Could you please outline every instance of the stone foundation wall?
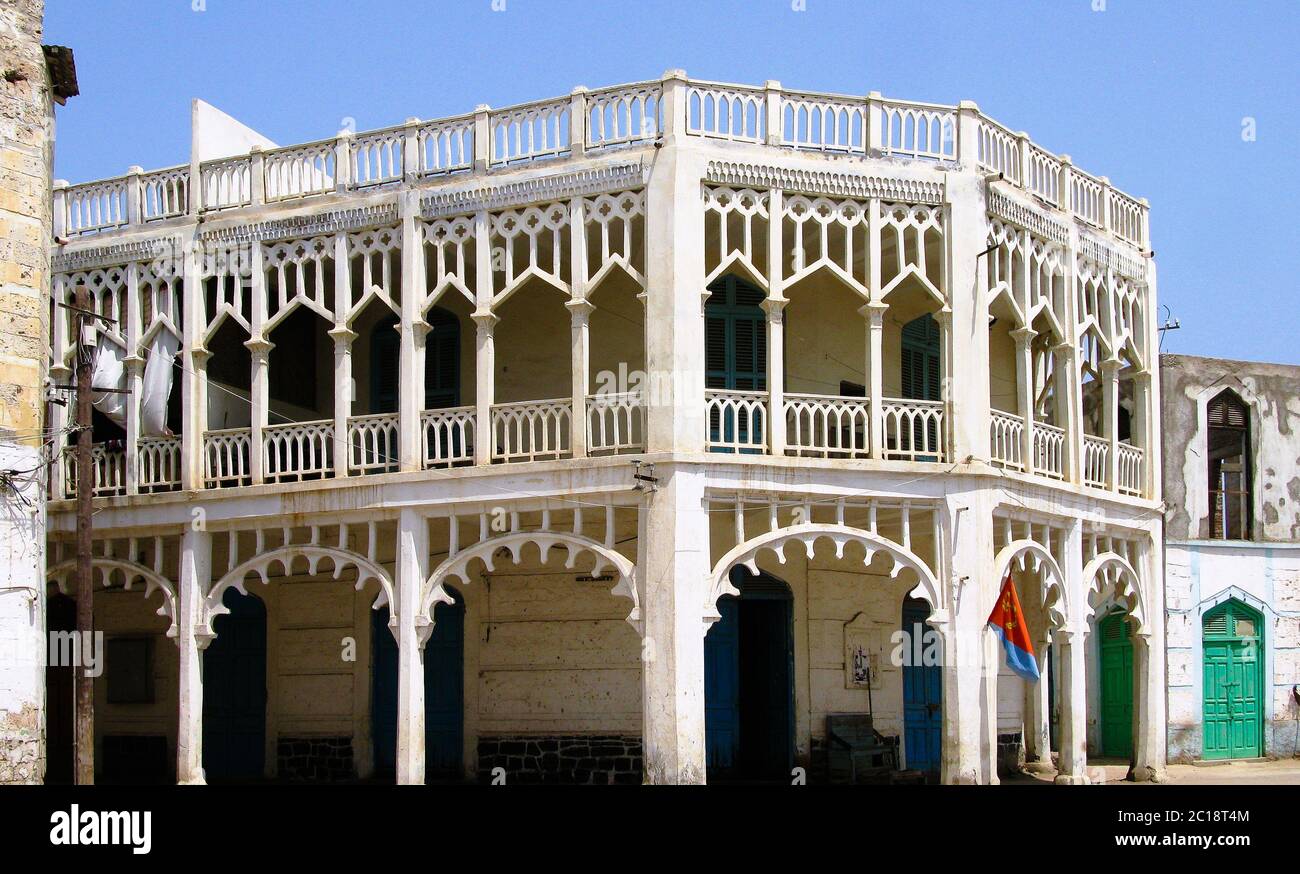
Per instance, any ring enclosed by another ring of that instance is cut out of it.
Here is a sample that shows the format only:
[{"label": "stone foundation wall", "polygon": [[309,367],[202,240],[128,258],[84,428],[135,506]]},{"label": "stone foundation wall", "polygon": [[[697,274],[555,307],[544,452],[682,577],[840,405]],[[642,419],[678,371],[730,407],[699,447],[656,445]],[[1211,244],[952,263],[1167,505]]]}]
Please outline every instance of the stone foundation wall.
[{"label": "stone foundation wall", "polygon": [[314,737],[304,738],[280,737],[277,745],[278,773],[280,780],[295,781],[334,782],[353,780],[356,776],[351,737]]},{"label": "stone foundation wall", "polygon": [[481,737],[478,742],[479,782],[492,783],[494,768],[504,768],[506,783],[603,785],[614,784],[640,784],[642,780],[642,745],[640,736],[598,735],[570,735],[572,736]]}]

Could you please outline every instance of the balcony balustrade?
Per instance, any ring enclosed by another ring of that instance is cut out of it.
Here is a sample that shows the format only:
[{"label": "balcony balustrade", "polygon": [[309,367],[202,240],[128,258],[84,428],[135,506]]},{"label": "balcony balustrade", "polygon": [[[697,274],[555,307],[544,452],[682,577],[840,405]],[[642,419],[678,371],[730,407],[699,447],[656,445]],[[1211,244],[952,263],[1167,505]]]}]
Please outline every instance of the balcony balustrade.
[{"label": "balcony balustrade", "polygon": [[869,405],[867,399],[813,394],[785,395],[786,453],[793,455],[833,458],[864,458],[870,454],[870,418]]}]

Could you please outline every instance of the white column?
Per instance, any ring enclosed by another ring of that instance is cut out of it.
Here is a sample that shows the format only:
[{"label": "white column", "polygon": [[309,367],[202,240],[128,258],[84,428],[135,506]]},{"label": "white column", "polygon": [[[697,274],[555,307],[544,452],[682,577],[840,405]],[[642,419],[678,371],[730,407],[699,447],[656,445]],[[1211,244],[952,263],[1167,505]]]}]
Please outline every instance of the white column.
[{"label": "white column", "polygon": [[870,424],[869,443],[869,457],[878,460],[882,458],[886,447],[884,431],[883,400],[883,320],[889,305],[882,303],[868,303],[857,311],[866,318],[866,336],[867,356],[865,369],[866,373],[866,391]]},{"label": "white column", "polygon": [[1086,744],[1087,706],[1086,671],[1087,622],[1085,615],[1086,582],[1083,578],[1082,522],[1075,520],[1068,527],[1065,537],[1065,565],[1063,569],[1071,595],[1071,615],[1067,621],[1067,626],[1057,631],[1059,642],[1057,666],[1061,701],[1059,735],[1059,767],[1055,782],[1059,784],[1084,784],[1088,782]]},{"label": "white column", "polygon": [[1063,480],[1081,486],[1083,477],[1083,441],[1082,408],[1080,376],[1077,365],[1077,350],[1073,343],[1059,343],[1053,347],[1055,391],[1057,407],[1057,424],[1065,430],[1064,440],[1065,450]]},{"label": "white column", "polygon": [[[947,444],[951,449],[950,461],[964,461],[969,457],[988,459],[990,450],[988,387],[989,342],[986,269],[980,256],[987,246],[988,225],[982,177],[973,173],[948,172],[946,179],[947,244],[944,294],[951,312],[935,314],[941,329],[944,368],[942,382],[945,387]],[[967,140],[974,136],[974,105],[963,101],[958,144],[963,164],[974,167],[975,143]]]},{"label": "white column", "polygon": [[589,317],[595,306],[584,299],[576,299],[565,303],[571,314],[571,382],[572,414],[570,424],[570,450],[573,458],[585,458],[588,452],[587,439],[587,419],[586,402],[589,391],[588,385],[590,361]]},{"label": "white column", "polygon": [[476,415],[475,438],[475,465],[490,465],[494,438],[492,420],[492,407],[494,400],[495,356],[494,337],[494,326],[500,320],[490,310],[473,312],[472,317],[476,325]]},{"label": "white column", "polygon": [[1162,544],[1157,529],[1143,545],[1137,571],[1143,577],[1144,613],[1145,622],[1134,638],[1134,675],[1135,705],[1134,759],[1129,778],[1136,781],[1167,782],[1167,739],[1166,633],[1164,624],[1163,563],[1160,553]]},{"label": "white column", "polygon": [[265,456],[264,431],[269,422],[269,354],[275,344],[263,339],[251,339],[245,343],[251,354],[250,466],[252,484],[264,483],[267,465]]},{"label": "white column", "polygon": [[1027,769],[1036,773],[1045,773],[1053,770],[1050,739],[1050,682],[1048,672],[1048,653],[1050,649],[1049,639],[1045,637],[1036,644],[1036,656],[1040,672],[1040,680],[1036,683],[1025,683],[1025,740]]},{"label": "white column", "polygon": [[[134,261],[127,265],[126,273],[127,289],[126,322],[121,328],[126,341],[126,348],[123,363],[126,373],[126,387],[129,393],[125,396],[126,414],[124,463],[126,492],[129,496],[138,493],[139,473],[140,403],[141,379],[144,361],[139,354],[141,319],[139,280],[140,265]],[[139,222],[139,175],[135,172],[138,168],[133,167],[129,186],[130,200],[134,201],[135,222]]]},{"label": "white column", "polygon": [[701,470],[660,464],[655,471],[661,482],[658,491],[649,494],[640,516],[638,543],[638,570],[644,582],[641,607],[644,626],[643,657],[643,724],[644,782],[652,784],[697,784],[705,782],[704,607],[706,603],[705,581],[710,569],[708,520],[704,502],[705,475]]},{"label": "white column", "polygon": [[348,427],[352,409],[352,344],[358,335],[345,325],[338,324],[328,332],[334,341],[334,371],[333,375],[334,397],[333,403],[334,435],[334,475],[339,478],[348,476],[351,448]]},{"label": "white column", "polygon": [[413,509],[406,508],[401,511],[398,529],[396,590],[397,603],[399,665],[398,670],[398,713],[396,778],[398,784],[423,784],[425,777],[425,734],[424,641],[416,628],[422,589],[428,574],[428,524],[426,519]]},{"label": "white column", "polygon": [[419,277],[422,251],[419,235],[415,224],[419,209],[418,192],[408,191],[402,199],[402,235],[401,268],[402,294],[400,318],[399,397],[399,468],[403,471],[418,471],[421,466],[420,414],[423,405],[422,378],[422,334],[417,338],[417,325],[424,325],[420,312],[425,293]]},{"label": "white column", "polygon": [[211,584],[211,533],[187,527],[182,535],[177,600],[177,644],[179,649],[177,755],[177,783],[182,784],[202,784],[206,782],[202,756],[203,704],[202,652],[211,640],[204,632],[202,603]]},{"label": "white column", "polygon": [[1124,363],[1117,359],[1108,359],[1102,363],[1102,431],[1108,445],[1106,482],[1109,489],[1114,490],[1118,488],[1118,419],[1119,401],[1118,372]]},{"label": "white column", "polygon": [[[180,375],[182,408],[182,432],[181,487],[187,490],[200,488],[203,483],[202,453],[203,433],[206,422],[206,394],[201,370],[207,359],[201,343],[202,285],[201,264],[202,250],[196,229],[183,238],[184,251],[182,269],[182,371]],[[260,282],[254,286],[254,298],[261,287]],[[260,268],[260,256],[254,265]],[[190,188],[192,199],[195,192],[196,188]]]},{"label": "white column", "polygon": [[946,784],[975,784],[987,781],[987,775],[996,770],[990,758],[996,751],[986,749],[989,730],[984,674],[989,607],[996,596],[991,552],[983,546],[992,541],[992,517],[980,491],[954,492],[945,497],[940,535],[943,539],[944,568],[939,581],[947,587],[948,617],[932,617],[929,623],[942,633],[944,644],[942,689],[943,701],[943,727],[941,781]]},{"label": "white column", "polygon": [[700,201],[700,185],[706,161],[684,134],[686,85],[681,71],[669,71],[663,80],[664,146],[655,152],[646,192],[647,249],[646,368],[650,381],[646,401],[646,451],[702,452],[705,448],[707,420],[704,397],[704,323],[701,301],[704,288],[704,219]]},{"label": "white column", "polygon": [[771,455],[780,456],[785,455],[786,429],[786,420],[784,408],[784,333],[783,310],[789,301],[784,298],[767,297],[762,305],[767,315],[768,341],[768,359],[767,372],[769,419],[768,450]]},{"label": "white column", "polygon": [[1018,405],[1018,410],[1023,419],[1023,429],[1021,437],[1021,455],[1026,473],[1034,473],[1033,442],[1034,412],[1034,384],[1032,342],[1037,332],[1030,328],[1024,328],[1011,331],[1016,349],[1016,370]]}]

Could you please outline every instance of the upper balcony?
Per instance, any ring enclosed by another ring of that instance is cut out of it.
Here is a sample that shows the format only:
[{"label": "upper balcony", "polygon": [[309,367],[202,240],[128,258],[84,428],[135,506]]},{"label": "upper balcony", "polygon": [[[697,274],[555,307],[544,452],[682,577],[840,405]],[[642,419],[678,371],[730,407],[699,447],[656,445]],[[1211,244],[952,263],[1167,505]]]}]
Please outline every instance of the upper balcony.
[{"label": "upper balcony", "polygon": [[[627,375],[650,370],[653,291],[647,277],[681,236],[652,237],[647,165],[667,138],[731,155],[757,150],[796,169],[763,185],[704,177],[675,209],[694,210],[700,293],[698,362],[690,410],[670,413],[692,423],[690,447],[719,454],[943,465],[977,459],[1018,474],[1136,497],[1151,495],[1147,456],[1157,418],[1144,411],[1151,309],[1132,266],[1115,272],[1096,250],[1101,240],[1137,264],[1147,239],[1147,206],[983,116],[972,103],[950,106],[701,82],[674,73],[655,81],[573,93],[566,97],[333,138],[55,189],[56,299],[86,285],[99,312],[116,320],[106,333],[132,391],[118,426],[98,422],[92,482],[97,497],[360,477],[647,452],[655,398]],[[1037,221],[989,210],[959,229],[941,191],[948,173],[995,181],[1040,212]],[[872,174],[905,171],[924,182],[870,195],[845,194],[797,161],[862,165]],[[988,344],[956,352],[951,290],[967,280],[985,296],[962,305],[988,323]],[[144,422],[150,358],[175,354],[177,385]],[[51,342],[52,371],[71,366],[73,322],[56,317]],[[73,497],[76,471],[66,452],[51,475],[51,498]],[[186,235],[193,247],[162,258],[145,243]],[[980,242],[959,265],[951,259],[955,231]],[[529,182],[576,167],[562,184],[536,193]],[[1061,232],[1066,223],[1088,229],[1087,240]],[[607,174],[616,157],[637,172]],[[957,359],[980,347],[988,360]]]},{"label": "upper balcony", "polygon": [[[664,83],[679,78],[670,72],[663,79],[592,90],[580,87],[567,96],[494,109],[483,106],[466,115],[424,121],[412,117],[404,125],[357,133],[342,130],[337,137],[148,171],[133,167],[124,176],[77,184],[55,183],[54,235],[67,240],[156,224],[187,216],[309,200],[333,193],[370,190],[589,154],[657,140],[664,132]],[[995,174],[1049,206],[1140,248],[1147,247],[1148,204],[1112,187],[1109,180],[1074,167],[1069,156],[1055,154],[979,112],[974,104],[944,105],[886,98],[875,92],[865,97],[785,90],[775,81],[759,87],[692,80],[683,78],[685,89],[682,124],[686,136],[772,146],[821,154],[967,164]],[[974,122],[966,128],[958,122],[964,113]]]}]

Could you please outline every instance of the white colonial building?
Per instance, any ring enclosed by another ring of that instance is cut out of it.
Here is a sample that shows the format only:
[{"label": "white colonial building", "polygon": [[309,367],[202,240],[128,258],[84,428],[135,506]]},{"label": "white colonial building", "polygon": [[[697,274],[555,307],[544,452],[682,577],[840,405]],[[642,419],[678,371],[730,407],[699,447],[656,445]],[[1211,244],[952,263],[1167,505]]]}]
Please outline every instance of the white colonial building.
[{"label": "white colonial building", "polygon": [[1300,715],[1300,439],[1295,422],[1300,413],[1300,367],[1178,355],[1160,356],[1167,512],[1166,581],[1169,681],[1169,757],[1179,761],[1296,756]]},{"label": "white colonial building", "polygon": [[[189,164],[56,189],[56,300],[84,284],[105,316],[97,380],[116,379],[132,393],[100,399],[95,464],[96,617],[110,639],[97,707],[98,762],[105,779],[346,779],[649,782],[824,778],[849,744],[877,746],[873,758],[954,783],[996,783],[1001,759],[1059,768],[1058,782],[1085,782],[1090,753],[1129,759],[1134,779],[1160,778],[1166,757],[1155,273],[1148,249],[1148,207],[963,103],[953,106],[702,82],[671,70],[660,79],[435,120],[283,147],[197,102]],[[1029,687],[1007,671],[986,620],[1010,569],[1051,680]],[[64,622],[72,579],[72,476],[64,461],[51,474],[50,626]],[[50,343],[52,379],[68,381],[71,320],[59,316]],[[51,763],[62,740],[51,712]],[[51,671],[51,711],[65,681]],[[927,632],[899,647],[901,628]]]}]

